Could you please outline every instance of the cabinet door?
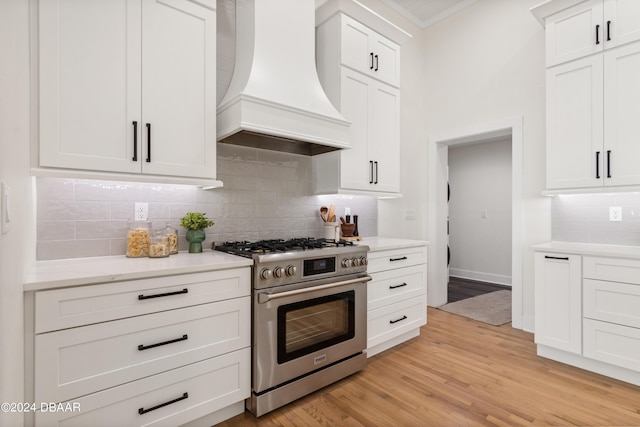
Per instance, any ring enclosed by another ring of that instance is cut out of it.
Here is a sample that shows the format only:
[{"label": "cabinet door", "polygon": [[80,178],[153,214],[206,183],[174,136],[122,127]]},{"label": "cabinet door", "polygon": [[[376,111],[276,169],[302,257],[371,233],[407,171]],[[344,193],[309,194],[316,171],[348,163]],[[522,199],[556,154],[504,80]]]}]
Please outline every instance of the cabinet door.
[{"label": "cabinet door", "polygon": [[374,162],[374,172],[372,190],[387,192],[400,192],[399,176],[399,91],[393,87],[376,82],[372,86],[371,96],[372,101],[369,107],[370,117],[369,159]]},{"label": "cabinet door", "polygon": [[370,88],[373,80],[342,66],[341,75],[341,92],[340,111],[345,118],[351,122],[350,131],[350,142],[351,148],[340,153],[341,157],[340,163],[341,187],[347,189],[368,190],[373,180],[372,172],[373,164],[368,155],[369,128],[370,124],[369,107],[372,102]]},{"label": "cabinet door", "polygon": [[604,171],[603,166],[606,155],[603,151],[603,62],[602,55],[594,55],[551,68],[547,70],[547,188],[552,189],[603,186]]},{"label": "cabinet door", "polygon": [[604,46],[603,17],[603,9],[602,0],[591,0],[560,12],[548,18],[546,22],[546,63],[547,67],[555,65],[602,51]]},{"label": "cabinet door", "polygon": [[185,0],[143,0],[143,97],[143,151],[144,155],[143,172],[155,174],[210,178],[216,178],[216,143],[215,120],[216,115],[215,74],[216,21],[215,2],[206,8],[206,2],[197,3]]},{"label": "cabinet door", "polygon": [[547,253],[535,253],[535,343],[574,353],[581,354],[582,346],[581,277],[581,257],[576,255],[570,255]]},{"label": "cabinet door", "polygon": [[371,40],[373,44],[371,49],[374,53],[374,65],[373,69],[374,73],[374,77],[396,87],[399,87],[400,71],[400,50],[399,45],[381,36],[377,35]]},{"label": "cabinet door", "polygon": [[640,128],[638,125],[640,106],[640,82],[638,78],[640,74],[640,41],[604,52],[604,134],[606,162],[609,167],[606,172],[605,185],[635,185],[640,184]]},{"label": "cabinet door", "polygon": [[139,173],[141,169],[140,155],[137,162],[133,160],[134,146],[134,121],[139,121],[141,116],[141,66],[140,27],[141,13],[139,0],[116,0],[105,2],[66,0],[39,1],[39,139],[39,165],[49,167]]},{"label": "cabinet door", "polygon": [[636,0],[605,0],[604,5],[604,27],[605,47],[609,48],[640,40],[640,2]]}]

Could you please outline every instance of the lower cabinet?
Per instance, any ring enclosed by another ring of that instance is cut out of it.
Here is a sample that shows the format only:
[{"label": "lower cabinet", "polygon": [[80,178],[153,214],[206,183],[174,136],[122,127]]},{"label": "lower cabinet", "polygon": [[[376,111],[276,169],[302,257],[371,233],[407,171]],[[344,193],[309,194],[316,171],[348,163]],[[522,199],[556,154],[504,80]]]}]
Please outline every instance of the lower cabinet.
[{"label": "lower cabinet", "polygon": [[369,264],[368,271],[372,278],[368,285],[368,310],[367,353],[369,357],[379,353],[400,343],[419,335],[420,327],[426,324],[426,288],[427,282],[426,245],[396,249],[375,251],[375,247],[368,255]]},{"label": "lower cabinet", "polygon": [[638,385],[640,385],[640,260],[590,256],[578,254],[564,254],[536,252],[535,257],[535,338],[539,355]]},{"label": "lower cabinet", "polygon": [[32,419],[26,418],[25,425],[51,426],[177,426],[226,411],[233,405],[244,408],[243,400],[250,396],[250,351],[251,325],[250,268],[232,269],[39,291],[25,297],[27,350],[26,393],[27,401],[52,403],[66,410],[39,410]]}]

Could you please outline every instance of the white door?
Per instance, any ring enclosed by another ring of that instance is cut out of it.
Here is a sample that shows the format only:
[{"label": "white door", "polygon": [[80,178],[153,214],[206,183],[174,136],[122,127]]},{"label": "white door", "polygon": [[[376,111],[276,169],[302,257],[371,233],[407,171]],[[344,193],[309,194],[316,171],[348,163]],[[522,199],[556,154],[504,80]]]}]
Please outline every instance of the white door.
[{"label": "white door", "polygon": [[547,69],[547,189],[593,187],[602,186],[605,172],[603,168],[606,156],[603,149],[603,55],[592,55],[588,57]]},{"label": "white door", "polygon": [[144,125],[141,129],[143,144],[143,173],[210,178],[216,178],[216,140],[215,123],[216,111],[215,72],[216,24],[215,1],[210,8],[185,0],[143,0],[143,76],[143,111]]},{"label": "white door", "polygon": [[604,57],[605,78],[604,87],[604,112],[605,152],[607,164],[610,168],[606,171],[605,185],[635,185],[640,184],[640,129],[639,125],[640,95],[640,41],[605,52]]},{"label": "white door", "polygon": [[140,173],[140,156],[134,161],[134,120],[141,126],[141,80],[140,25],[141,13],[139,0],[113,0],[100,2],[69,0],[39,1],[39,102],[40,128],[39,162],[40,166],[105,171]]},{"label": "white door", "polygon": [[604,5],[604,23],[603,21],[604,33],[605,47],[609,48],[622,45],[633,41],[640,40],[640,1],[636,0],[605,0]]},{"label": "white door", "polygon": [[374,175],[371,190],[386,192],[399,192],[400,188],[399,179],[399,109],[399,91],[391,86],[377,82],[371,82],[371,97],[372,101],[369,107],[370,115],[369,150],[369,159],[374,162]]},{"label": "white door", "polygon": [[381,36],[377,35],[371,39],[373,45],[371,49],[374,55],[373,68],[373,76],[378,79],[397,87],[399,86],[400,75],[400,47],[395,43]]}]

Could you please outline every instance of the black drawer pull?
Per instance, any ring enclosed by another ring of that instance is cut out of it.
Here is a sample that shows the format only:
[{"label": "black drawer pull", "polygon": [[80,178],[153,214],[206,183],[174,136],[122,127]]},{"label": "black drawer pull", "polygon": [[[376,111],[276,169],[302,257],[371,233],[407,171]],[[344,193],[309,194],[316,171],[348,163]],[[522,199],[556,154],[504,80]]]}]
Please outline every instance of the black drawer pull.
[{"label": "black drawer pull", "polygon": [[403,283],[398,285],[393,285],[389,286],[389,289],[396,289],[402,287],[407,286],[407,283]]},{"label": "black drawer pull", "polygon": [[184,392],[182,396],[164,403],[155,406],[147,409],[141,408],[138,409],[139,416],[144,414],[155,410],[172,404],[188,398],[189,397],[187,392]]},{"label": "black drawer pull", "polygon": [[600,155],[600,151],[596,151],[596,179],[600,179],[600,167],[599,163]]},{"label": "black drawer pull", "polygon": [[611,39],[610,33],[610,29],[611,21],[610,20],[608,21],[607,22],[607,39],[605,40],[610,41]]},{"label": "black drawer pull", "polygon": [[186,340],[188,339],[188,335],[184,334],[182,337],[154,344],[148,345],[149,346],[142,345],[138,345],[138,350],[141,351],[153,348],[170,344]]},{"label": "black drawer pull", "polygon": [[562,260],[568,261],[570,259],[567,257],[561,257],[549,256],[545,255],[545,259]]},{"label": "black drawer pull", "polygon": [[377,72],[379,68],[378,67],[378,62],[379,58],[377,54],[375,56],[375,69],[373,70]]},{"label": "black drawer pull", "polygon": [[390,258],[389,261],[391,262],[405,260],[409,259],[405,256],[398,258]]},{"label": "black drawer pull", "polygon": [[596,45],[600,44],[599,35],[600,25],[596,25],[595,33],[596,37]]},{"label": "black drawer pull", "polygon": [[149,123],[146,124],[147,130],[147,153],[146,162],[151,162],[151,124]]},{"label": "black drawer pull", "polygon": [[394,324],[407,319],[407,316],[405,315],[400,318],[395,320],[390,320],[389,322],[390,324]]},{"label": "black drawer pull", "polygon": [[611,150],[607,150],[607,178],[611,178],[611,165],[610,167],[611,161]]},{"label": "black drawer pull", "polygon": [[165,293],[149,295],[144,295],[142,294],[138,295],[138,299],[141,300],[164,297],[169,296],[188,293],[188,290],[189,289],[185,288],[180,291]]},{"label": "black drawer pull", "polygon": [[370,68],[372,71],[374,68],[374,53],[372,52],[370,52],[371,63]]},{"label": "black drawer pull", "polygon": [[133,127],[134,136],[133,141],[133,154],[132,161],[136,161],[137,163],[137,126],[138,122],[136,121],[132,121]]}]

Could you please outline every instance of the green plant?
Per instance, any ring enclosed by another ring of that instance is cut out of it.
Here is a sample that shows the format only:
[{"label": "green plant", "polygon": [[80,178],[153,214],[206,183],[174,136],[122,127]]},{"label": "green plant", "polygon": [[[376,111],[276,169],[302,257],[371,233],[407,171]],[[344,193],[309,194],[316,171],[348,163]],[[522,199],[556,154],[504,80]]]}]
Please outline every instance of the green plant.
[{"label": "green plant", "polygon": [[214,225],[214,221],[207,218],[205,213],[197,212],[187,212],[184,217],[182,217],[180,222],[181,226],[188,230],[202,230],[211,226]]}]

